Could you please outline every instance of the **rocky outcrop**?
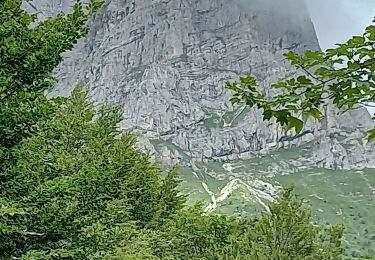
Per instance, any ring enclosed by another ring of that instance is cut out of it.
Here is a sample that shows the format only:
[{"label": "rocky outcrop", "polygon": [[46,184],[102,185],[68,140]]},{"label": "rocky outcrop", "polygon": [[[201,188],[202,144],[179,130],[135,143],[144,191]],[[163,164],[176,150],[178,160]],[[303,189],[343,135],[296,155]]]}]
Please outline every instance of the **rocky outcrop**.
[{"label": "rocky outcrop", "polygon": [[[278,140],[284,133],[280,126],[272,122],[264,122],[259,111],[242,107],[234,107],[229,103],[230,92],[224,89],[224,82],[235,79],[242,75],[251,74],[257,77],[265,93],[271,94],[267,85],[296,73],[283,58],[283,53],[289,50],[300,52],[307,49],[319,49],[316,35],[303,1],[293,0],[108,0],[101,11],[90,22],[91,31],[87,37],[79,42],[71,52],[66,53],[64,61],[55,72],[60,83],[48,95],[68,95],[78,81],[82,81],[96,104],[108,103],[120,105],[124,112],[124,120],[121,125],[122,130],[130,130],[141,136],[141,145],[150,153],[163,158],[166,162],[187,161],[226,160],[249,157],[264,154],[279,147]],[[364,130],[372,123],[365,111],[361,110],[339,117],[329,108],[324,123],[309,122],[307,128],[316,130],[319,142],[314,147],[314,159],[317,165],[324,167],[348,167],[365,164],[371,160],[362,153],[368,148],[362,142]],[[41,12],[41,18],[56,15],[59,11],[67,12],[74,0],[35,0],[25,3],[25,8],[32,12]],[[333,129],[353,145],[349,149],[337,138],[330,138]],[[355,122],[360,117],[365,118],[358,123],[364,124],[362,129]]]},{"label": "rocky outcrop", "polygon": [[[327,126],[321,133],[321,137],[317,139],[312,150],[313,153],[312,158],[318,167],[322,167],[336,169],[345,169],[362,168],[366,167],[375,168],[375,143],[368,143],[366,132],[375,127],[375,125],[368,112],[365,108],[359,108],[335,117],[331,116]],[[335,114],[336,111],[332,110],[331,113]]]}]

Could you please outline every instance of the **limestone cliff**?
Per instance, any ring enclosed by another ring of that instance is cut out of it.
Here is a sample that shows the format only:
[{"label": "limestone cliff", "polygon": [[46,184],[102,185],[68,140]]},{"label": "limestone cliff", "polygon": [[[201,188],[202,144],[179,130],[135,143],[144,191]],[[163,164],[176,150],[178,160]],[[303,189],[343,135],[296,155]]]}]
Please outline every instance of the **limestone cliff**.
[{"label": "limestone cliff", "polygon": [[[256,75],[265,92],[269,92],[270,83],[283,79],[296,73],[283,58],[283,53],[289,50],[300,52],[307,49],[319,49],[318,41],[304,2],[299,0],[108,0],[101,11],[90,22],[91,31],[87,37],[79,42],[71,52],[66,53],[64,61],[55,72],[60,84],[48,94],[67,95],[81,79],[96,104],[108,103],[120,105],[124,110],[124,120],[121,126],[123,130],[131,130],[139,135],[142,147],[167,162],[183,161],[187,163],[211,160],[228,160],[261,155],[279,147],[278,140],[285,132],[274,122],[263,122],[261,112],[244,107],[233,107],[229,101],[231,95],[223,86],[226,81],[236,79],[241,75]],[[362,142],[365,130],[372,126],[371,118],[365,110],[356,110],[339,118],[331,107],[327,107],[325,120],[319,123],[310,121],[306,128],[315,129],[315,138],[311,145],[312,152],[311,165],[334,168],[368,167],[372,154],[365,155],[365,151],[371,149]],[[33,0],[23,6],[32,12],[41,12],[41,18],[53,16],[62,11],[68,12],[74,0]],[[296,142],[311,141],[311,137]]]}]

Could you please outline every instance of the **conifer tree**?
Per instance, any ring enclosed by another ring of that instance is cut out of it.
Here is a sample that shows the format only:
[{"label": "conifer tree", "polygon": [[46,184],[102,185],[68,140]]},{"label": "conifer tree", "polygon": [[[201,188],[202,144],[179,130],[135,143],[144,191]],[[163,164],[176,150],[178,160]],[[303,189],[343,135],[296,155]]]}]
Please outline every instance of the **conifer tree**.
[{"label": "conifer tree", "polygon": [[287,190],[279,201],[270,205],[271,214],[266,213],[258,218],[238,219],[231,217],[203,214],[201,205],[185,207],[185,197],[179,193],[178,169],[175,167],[165,172],[147,156],[134,147],[136,139],[132,134],[119,132],[117,126],[121,119],[121,111],[113,107],[103,106],[96,110],[81,87],[76,87],[70,97],[47,100],[43,92],[55,84],[51,72],[61,62],[63,53],[71,49],[76,41],[87,33],[86,23],[100,6],[100,2],[92,2],[86,7],[79,3],[75,5],[71,14],[63,15],[35,24],[37,17],[21,10],[21,0],[2,0],[0,4],[0,210],[0,259],[201,259],[268,259],[264,252],[272,253],[272,259],[284,259],[286,255],[301,259],[312,259],[320,254],[327,259],[335,259],[341,252],[341,226],[325,229],[310,224],[310,215],[301,202]]},{"label": "conifer tree", "polygon": [[52,87],[56,83],[51,73],[61,61],[63,53],[71,49],[77,41],[88,33],[87,21],[100,7],[102,3],[94,1],[85,7],[80,3],[75,4],[71,14],[57,16],[56,18],[38,22],[36,13],[32,15],[21,9],[22,0],[1,0],[0,5],[0,121],[0,165],[9,159],[8,150],[25,138],[31,136],[35,131],[35,124],[37,120],[50,114],[53,110],[44,95],[44,91]]}]

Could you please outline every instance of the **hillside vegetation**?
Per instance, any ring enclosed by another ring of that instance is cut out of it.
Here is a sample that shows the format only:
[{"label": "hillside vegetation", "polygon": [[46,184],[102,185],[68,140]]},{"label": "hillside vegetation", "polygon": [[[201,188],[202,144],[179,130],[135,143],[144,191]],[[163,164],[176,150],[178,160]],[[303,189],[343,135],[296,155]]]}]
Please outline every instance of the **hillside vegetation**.
[{"label": "hillside vegetation", "polygon": [[[100,8],[101,3],[91,2],[88,6],[76,3],[71,14],[33,24],[37,17],[20,10],[20,0],[5,0],[0,2],[0,179],[0,259],[238,259],[343,259],[342,241],[343,227],[339,225],[313,225],[311,211],[304,205],[303,200],[294,194],[292,188],[283,189],[278,198],[267,204],[259,215],[240,218],[206,213],[203,204],[186,205],[186,197],[179,192],[180,182],[177,166],[165,171],[135,147],[136,140],[132,134],[118,132],[117,126],[121,120],[121,111],[114,107],[103,106],[96,109],[88,99],[87,93],[78,85],[70,97],[47,100],[43,92],[54,85],[52,70],[61,62],[63,53],[72,48],[75,42],[87,33],[86,21]],[[290,127],[300,128],[298,121],[287,116]]]}]

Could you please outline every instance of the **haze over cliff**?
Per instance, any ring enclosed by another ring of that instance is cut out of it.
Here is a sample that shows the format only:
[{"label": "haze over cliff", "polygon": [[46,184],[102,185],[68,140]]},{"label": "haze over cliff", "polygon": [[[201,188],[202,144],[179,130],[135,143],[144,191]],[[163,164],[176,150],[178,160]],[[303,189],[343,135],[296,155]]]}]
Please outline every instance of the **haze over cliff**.
[{"label": "haze over cliff", "polygon": [[[180,162],[187,165],[215,160],[225,161],[260,156],[280,148],[280,137],[288,135],[276,122],[264,122],[259,111],[240,106],[234,108],[229,101],[231,93],[224,89],[224,82],[236,79],[242,75],[256,75],[265,93],[270,94],[268,86],[272,83],[298,73],[283,59],[283,53],[290,50],[300,52],[309,49],[319,49],[316,33],[303,0],[272,1],[253,0],[109,0],[90,23],[91,30],[88,36],[77,44],[73,51],[66,54],[64,61],[55,72],[60,84],[48,95],[68,95],[78,81],[82,81],[96,104],[106,103],[120,105],[124,110],[124,120],[120,128],[139,134],[141,147],[167,163]],[[373,148],[365,143],[365,132],[374,124],[365,109],[358,109],[339,117],[328,104],[322,122],[308,122],[307,129],[314,130],[314,135],[310,134],[292,141],[290,145],[308,143],[310,154],[304,165],[340,169],[346,169],[371,166],[375,164]],[[69,11],[74,0],[35,0],[25,4],[25,8],[33,12],[40,12],[46,17]]]}]

